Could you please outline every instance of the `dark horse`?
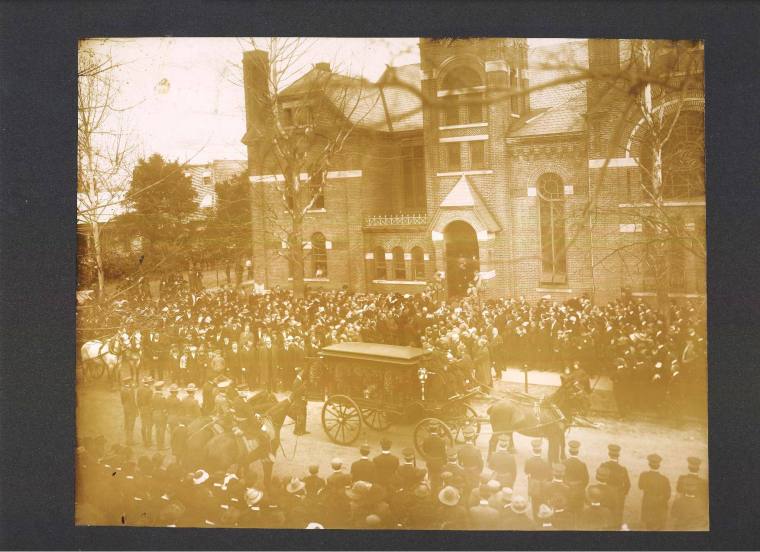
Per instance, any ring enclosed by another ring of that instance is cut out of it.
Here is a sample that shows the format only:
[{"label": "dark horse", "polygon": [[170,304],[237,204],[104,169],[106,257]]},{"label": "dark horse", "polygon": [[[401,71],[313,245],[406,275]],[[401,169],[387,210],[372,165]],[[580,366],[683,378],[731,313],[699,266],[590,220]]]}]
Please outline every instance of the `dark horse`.
[{"label": "dark horse", "polygon": [[206,416],[196,419],[185,428],[181,426],[176,429],[172,437],[172,450],[183,466],[191,470],[201,468],[209,472],[228,470],[232,466],[239,466],[243,472],[254,462],[261,461],[265,482],[270,480],[274,463],[274,458],[280,445],[280,432],[292,401],[287,398],[277,402],[266,410],[261,417],[255,415],[248,418],[238,418],[235,429],[225,428],[213,418]]},{"label": "dark horse", "polygon": [[526,436],[544,438],[548,440],[548,457],[550,462],[557,462],[565,458],[565,434],[570,425],[592,425],[579,416],[588,409],[589,399],[584,390],[575,385],[564,385],[548,397],[541,399],[516,393],[509,398],[500,400],[491,405],[487,411],[493,431],[489,449],[493,451],[500,435],[508,434],[512,440],[512,433],[516,432]]}]

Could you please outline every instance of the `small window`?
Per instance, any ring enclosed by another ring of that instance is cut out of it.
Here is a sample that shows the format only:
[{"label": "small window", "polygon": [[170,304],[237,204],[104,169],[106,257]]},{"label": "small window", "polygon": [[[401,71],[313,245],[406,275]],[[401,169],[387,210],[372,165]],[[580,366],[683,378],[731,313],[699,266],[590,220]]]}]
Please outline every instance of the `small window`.
[{"label": "small window", "polygon": [[323,278],[327,277],[327,263],[326,242],[325,237],[322,233],[318,232],[312,235],[311,242],[312,247],[311,252],[312,260],[313,276],[316,278]]},{"label": "small window", "polygon": [[470,168],[474,170],[485,168],[485,141],[473,141],[469,142],[470,152]]},{"label": "small window", "polygon": [[426,205],[426,200],[424,162],[424,150],[422,146],[410,146],[402,148],[403,166],[404,196],[404,204],[407,209],[411,211],[417,211],[424,210]]},{"label": "small window", "polygon": [[383,248],[378,246],[374,251],[375,278],[379,280],[383,280],[387,278],[387,273],[385,256],[385,252]]},{"label": "small window", "polygon": [[425,279],[425,268],[424,253],[422,247],[416,246],[411,250],[412,258],[412,279],[419,281]]},{"label": "small window", "polygon": [[457,171],[461,170],[461,142],[450,142],[446,143],[447,159],[447,166],[448,170],[453,171]]},{"label": "small window", "polygon": [[311,176],[308,183],[309,195],[309,201],[313,201],[310,208],[314,210],[319,209],[324,209],[325,207],[324,191],[325,175],[325,171],[319,171]]},{"label": "small window", "polygon": [[459,114],[459,104],[456,97],[449,97],[445,99],[444,112],[444,117],[443,119],[444,125],[457,125],[460,123]]},{"label": "small window", "polygon": [[207,189],[212,187],[212,180],[210,176],[204,176],[203,179],[203,187]]},{"label": "small window", "polygon": [[484,96],[480,94],[470,95],[466,96],[467,116],[467,123],[479,123],[484,121],[484,111],[485,103],[483,102]]},{"label": "small window", "polygon": [[515,95],[510,96],[510,100],[511,112],[514,114],[519,114],[519,107],[521,96],[519,93],[519,87],[517,75],[517,70],[513,69],[510,74],[510,93]]},{"label": "small window", "polygon": [[394,279],[399,280],[406,280],[406,272],[404,256],[404,250],[398,246],[393,248],[392,253],[393,259],[393,263]]}]

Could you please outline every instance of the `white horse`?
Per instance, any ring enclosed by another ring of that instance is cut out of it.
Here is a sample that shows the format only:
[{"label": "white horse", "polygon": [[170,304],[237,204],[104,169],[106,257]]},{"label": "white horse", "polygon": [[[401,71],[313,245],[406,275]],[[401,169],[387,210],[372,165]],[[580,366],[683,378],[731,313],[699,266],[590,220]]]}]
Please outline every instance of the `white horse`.
[{"label": "white horse", "polygon": [[114,378],[118,375],[121,364],[122,356],[124,348],[123,337],[118,334],[105,341],[97,340],[91,340],[84,343],[80,349],[83,373],[85,379],[99,379],[106,371],[109,382],[113,383]]}]

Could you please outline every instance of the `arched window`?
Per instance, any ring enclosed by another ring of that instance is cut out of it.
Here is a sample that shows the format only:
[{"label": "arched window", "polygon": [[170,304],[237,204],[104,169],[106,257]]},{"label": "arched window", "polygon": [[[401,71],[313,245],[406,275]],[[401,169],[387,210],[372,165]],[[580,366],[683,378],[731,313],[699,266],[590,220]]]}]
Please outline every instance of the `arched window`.
[{"label": "arched window", "polygon": [[414,246],[411,251],[412,259],[412,279],[419,281],[425,279],[425,270],[424,253],[422,248],[418,246]]},{"label": "arched window", "polygon": [[325,237],[322,233],[318,232],[312,235],[311,240],[311,250],[313,273],[314,278],[323,278],[327,277],[327,263],[326,242]]},{"label": "arched window", "polygon": [[[453,125],[473,123],[479,123],[484,121],[484,111],[483,94],[478,92],[461,95],[448,95],[444,101],[442,125]],[[458,66],[449,70],[442,79],[440,89],[450,91],[468,89],[483,85],[483,80],[479,72],[469,66]]]},{"label": "arched window", "polygon": [[387,272],[385,256],[385,250],[380,246],[376,246],[374,250],[375,279],[382,280],[387,279]]},{"label": "arched window", "polygon": [[395,246],[392,251],[393,261],[393,269],[394,279],[399,280],[406,280],[406,273],[404,255],[404,250],[399,246]]},{"label": "arched window", "polygon": [[560,284],[566,282],[566,252],[564,218],[564,188],[562,180],[557,174],[547,173],[540,177],[537,184],[539,203],[540,236],[541,246],[541,282],[549,284]]},{"label": "arched window", "polygon": [[441,89],[448,90],[468,88],[482,85],[483,83],[480,73],[471,67],[465,66],[458,66],[449,70],[445,75],[442,81]]},{"label": "arched window", "polygon": [[665,132],[672,127],[667,140],[659,143],[648,138],[642,139],[640,159],[642,170],[642,180],[649,191],[652,192],[653,150],[661,149],[662,158],[662,199],[679,199],[701,197],[705,194],[704,182],[705,176],[704,145],[704,114],[698,111],[681,111],[676,120],[666,120],[664,127]]}]

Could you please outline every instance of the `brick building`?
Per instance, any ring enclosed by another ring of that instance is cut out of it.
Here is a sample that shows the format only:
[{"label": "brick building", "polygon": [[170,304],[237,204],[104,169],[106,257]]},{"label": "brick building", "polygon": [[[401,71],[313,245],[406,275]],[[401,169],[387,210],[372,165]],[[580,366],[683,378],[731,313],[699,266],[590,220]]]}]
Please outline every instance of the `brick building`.
[{"label": "brick building", "polygon": [[[668,257],[669,290],[673,296],[701,296],[705,288],[704,258],[693,244],[704,244],[704,99],[701,75],[676,97],[657,96],[664,117],[673,119],[672,132],[663,157],[663,204],[655,209],[647,197],[645,158],[640,117],[625,108],[632,86],[606,76],[629,66],[633,50],[629,40],[575,41],[545,48],[529,48],[526,39],[420,39],[420,63],[388,69],[374,86],[333,72],[323,63],[278,94],[285,126],[318,126],[319,117],[308,111],[315,95],[331,95],[312,85],[326,75],[344,87],[352,102],[332,102],[353,128],[349,139],[333,159],[304,222],[307,281],[316,286],[367,291],[418,292],[436,272],[444,273],[450,294],[461,293],[468,274],[479,273],[485,296],[567,297],[586,292],[601,301],[617,296],[625,286],[641,296],[654,296],[653,270],[647,253],[656,209],[680,226]],[[287,258],[281,172],[272,151],[271,122],[257,98],[266,97],[268,61],[265,52],[255,51],[244,54],[249,172],[253,190],[253,249],[255,280],[269,287],[288,284],[290,270]],[[586,71],[594,78],[556,81]],[[700,43],[689,47],[692,57],[703,58]],[[555,83],[523,95],[518,91],[546,83]]]}]

